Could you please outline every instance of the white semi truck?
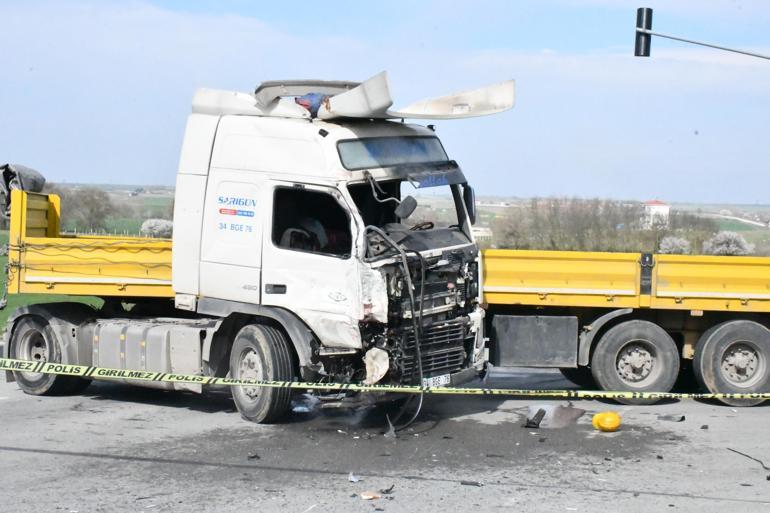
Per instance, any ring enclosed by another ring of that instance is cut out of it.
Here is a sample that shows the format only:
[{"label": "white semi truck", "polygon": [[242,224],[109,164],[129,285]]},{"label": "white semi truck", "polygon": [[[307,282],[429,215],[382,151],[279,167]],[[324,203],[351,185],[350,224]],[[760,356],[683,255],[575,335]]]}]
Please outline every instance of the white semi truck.
[{"label": "white semi truck", "polygon": [[[68,236],[60,234],[58,197],[28,191],[11,193],[10,293],[30,292],[101,296],[106,304],[100,311],[77,303],[34,304],[17,310],[9,321],[4,357],[126,369],[252,379],[445,385],[461,383],[477,375],[486,360],[480,285],[480,255],[470,230],[475,214],[474,193],[457,163],[449,158],[432,128],[404,123],[404,118],[448,119],[493,114],[513,106],[513,81],[421,102],[394,112],[384,72],[362,83],[309,81],[263,82],[253,94],[210,90],[197,91],[187,124],[176,183],[173,241],[133,238]],[[288,411],[290,389],[233,387],[234,402],[244,418],[257,422],[275,421]],[[87,383],[79,378],[8,371],[24,391],[35,395],[75,390]],[[201,391],[200,385],[149,383],[153,386]],[[113,378],[140,385],[126,373]]]}]

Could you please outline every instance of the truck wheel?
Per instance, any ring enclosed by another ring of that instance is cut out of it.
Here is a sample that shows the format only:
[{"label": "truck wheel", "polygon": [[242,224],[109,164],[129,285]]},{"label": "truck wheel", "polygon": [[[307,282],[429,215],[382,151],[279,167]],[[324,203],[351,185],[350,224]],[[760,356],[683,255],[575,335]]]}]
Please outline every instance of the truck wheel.
[{"label": "truck wheel", "polygon": [[[59,341],[49,323],[41,317],[33,316],[24,316],[15,321],[10,342],[10,358],[15,359],[39,362],[61,362],[61,349]],[[26,372],[14,372],[14,377],[19,386],[25,393],[33,395],[51,395],[75,393],[84,389],[90,381],[70,376],[60,376],[49,374]]]},{"label": "truck wheel", "polygon": [[596,384],[591,371],[589,367],[578,367],[576,368],[560,368],[559,370],[564,377],[572,383],[582,388],[588,389],[595,388]]},{"label": "truck wheel", "polygon": [[[292,354],[288,341],[281,331],[269,326],[259,325],[247,325],[238,332],[232,347],[229,366],[231,378],[244,379],[278,381],[290,381],[294,377]],[[237,408],[243,418],[252,422],[263,423],[274,422],[287,414],[290,406],[292,389],[280,388],[233,386],[232,395]]]},{"label": "truck wheel", "polygon": [[[696,378],[703,389],[713,393],[764,393],[770,391],[770,330],[755,322],[743,320],[725,322],[711,328],[702,335],[696,347],[693,368]],[[741,399],[721,398],[720,402],[733,406],[751,406],[763,403],[764,399]]]},{"label": "truck wheel", "polygon": [[[602,390],[615,391],[646,392],[667,392],[671,390],[677,378],[680,364],[677,348],[673,340],[662,328],[651,322],[640,320],[630,320],[614,326],[603,335],[596,346],[591,362],[592,375]],[[654,404],[656,399],[618,399],[617,401],[626,404]]]}]

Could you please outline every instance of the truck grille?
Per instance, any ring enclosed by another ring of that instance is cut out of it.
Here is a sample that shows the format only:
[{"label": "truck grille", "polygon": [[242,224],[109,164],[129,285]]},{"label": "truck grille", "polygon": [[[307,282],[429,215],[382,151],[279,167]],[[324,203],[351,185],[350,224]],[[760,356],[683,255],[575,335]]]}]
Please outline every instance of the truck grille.
[{"label": "truck grille", "polygon": [[[422,355],[422,362],[424,377],[455,372],[462,369],[466,358],[465,344],[466,318],[451,322],[440,322],[424,328],[420,347]],[[403,373],[404,381],[418,381],[418,372],[417,366],[414,332],[410,329],[405,334],[403,365]],[[414,370],[415,380],[410,379]]]}]

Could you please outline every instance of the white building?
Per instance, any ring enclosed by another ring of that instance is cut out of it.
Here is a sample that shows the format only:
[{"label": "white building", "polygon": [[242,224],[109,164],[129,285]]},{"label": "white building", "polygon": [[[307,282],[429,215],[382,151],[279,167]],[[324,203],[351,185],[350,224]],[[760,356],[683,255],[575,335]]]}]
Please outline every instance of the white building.
[{"label": "white building", "polygon": [[488,244],[492,242],[493,234],[492,230],[488,227],[476,226],[472,226],[471,230],[476,241],[480,244]]},{"label": "white building", "polygon": [[645,229],[651,229],[655,226],[664,227],[668,227],[670,214],[671,205],[656,199],[647,201],[644,204],[644,215],[643,224]]}]

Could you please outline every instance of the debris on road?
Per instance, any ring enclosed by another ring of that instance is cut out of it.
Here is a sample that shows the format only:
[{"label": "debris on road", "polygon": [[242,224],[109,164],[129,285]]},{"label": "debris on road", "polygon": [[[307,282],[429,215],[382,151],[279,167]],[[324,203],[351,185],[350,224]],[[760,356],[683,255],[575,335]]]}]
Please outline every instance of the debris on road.
[{"label": "debris on road", "polygon": [[617,412],[611,411],[605,411],[595,414],[592,418],[592,424],[595,429],[604,432],[614,432],[621,426],[621,417]]},{"label": "debris on road", "polygon": [[388,424],[388,428],[384,435],[385,438],[393,439],[397,438],[397,434],[393,425],[388,415],[386,413],[386,419]]},{"label": "debris on road", "polygon": [[769,468],[763,461],[759,459],[739,451],[728,447],[727,450],[728,450],[752,460],[760,464],[764,470],[770,470],[770,466]]},{"label": "debris on road", "polygon": [[677,422],[682,422],[686,420],[686,419],[685,415],[658,415],[658,420],[664,421]]},{"label": "debris on road", "polygon": [[382,498],[380,497],[382,496],[378,493],[373,491],[365,491],[360,494],[361,499],[366,500],[374,500]]},{"label": "debris on road", "polygon": [[258,453],[251,453],[247,455],[247,459],[252,460],[260,460],[261,458]]},{"label": "debris on road", "polygon": [[710,427],[706,424],[702,425],[700,427],[701,430],[708,430],[709,428]]},{"label": "debris on road", "polygon": [[476,481],[466,480],[462,480],[460,483],[461,485],[468,486],[480,487],[484,486],[482,482]]},{"label": "debris on road", "polygon": [[297,396],[291,400],[291,408],[293,413],[311,413],[318,409],[321,402],[319,398],[310,394],[306,393]]},{"label": "debris on road", "polygon": [[350,472],[348,477],[348,481],[352,483],[357,483],[362,480],[357,476],[352,473],[354,472]]},{"label": "debris on road", "polygon": [[380,489],[379,492],[380,493],[384,495],[388,495],[392,494],[395,487],[395,484],[393,484],[389,487],[384,489]]},{"label": "debris on road", "polygon": [[539,428],[560,429],[568,426],[572,424],[585,413],[585,410],[573,407],[571,404],[567,406],[557,405],[536,405],[530,406],[527,416],[527,420],[524,426],[526,428]]},{"label": "debris on road", "polygon": [[[533,416],[528,415],[525,423],[523,427],[528,428],[539,428],[542,421],[546,413],[545,409],[539,408]],[[530,411],[531,411],[533,407],[530,407]]]}]

